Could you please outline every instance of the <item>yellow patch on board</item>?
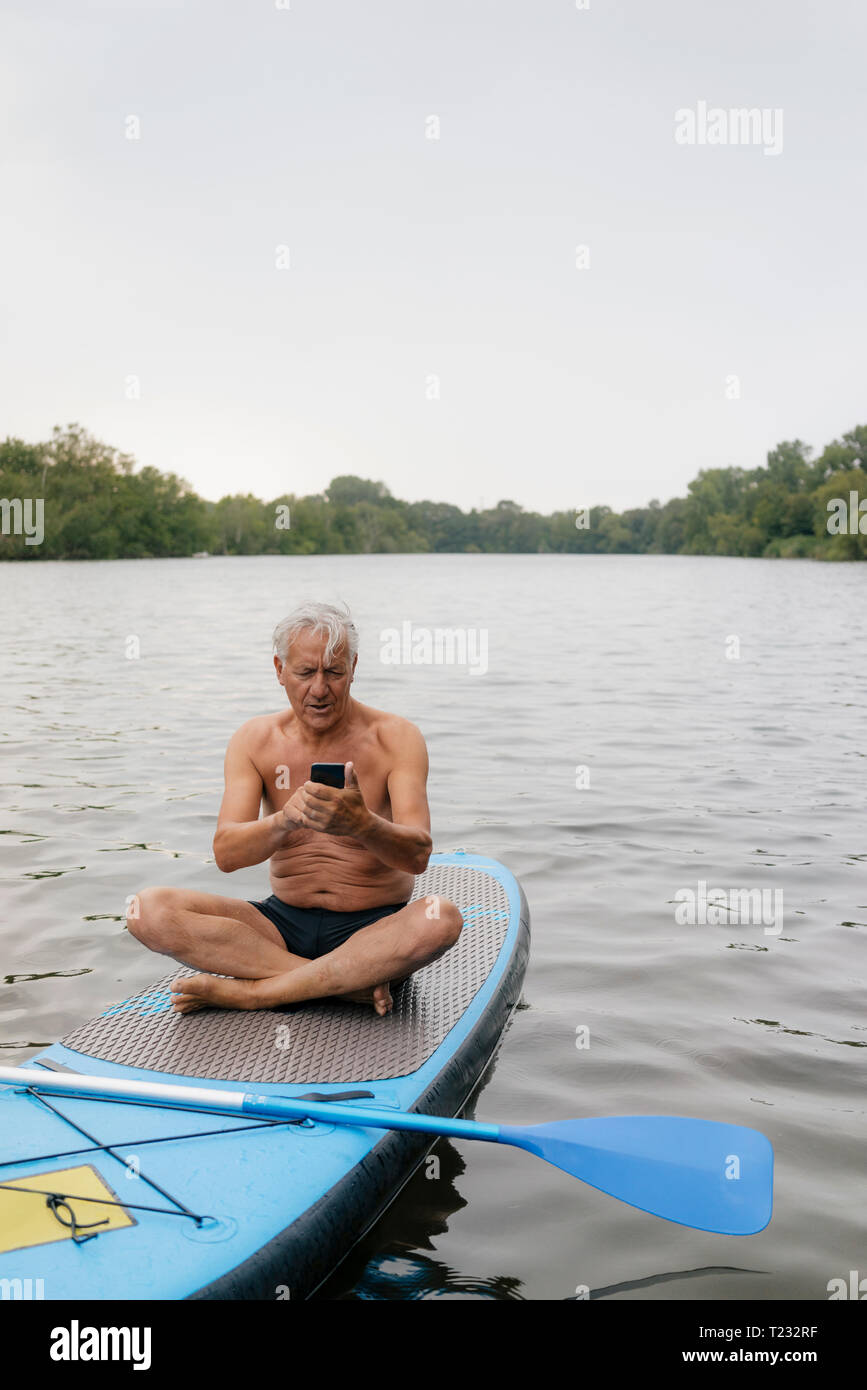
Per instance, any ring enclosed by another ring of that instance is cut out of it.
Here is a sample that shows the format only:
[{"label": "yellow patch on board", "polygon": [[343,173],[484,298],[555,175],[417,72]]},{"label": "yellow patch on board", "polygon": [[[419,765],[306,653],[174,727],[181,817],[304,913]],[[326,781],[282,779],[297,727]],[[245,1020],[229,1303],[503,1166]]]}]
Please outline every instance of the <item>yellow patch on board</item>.
[{"label": "yellow patch on board", "polygon": [[[47,1204],[46,1191],[62,1195],[74,1215],[80,1234],[102,1233],[137,1224],[126,1208],[105,1202],[76,1200],[76,1197],[103,1198],[118,1202],[117,1194],[90,1164],[7,1180],[17,1189],[24,1188],[28,1191],[13,1190],[4,1182],[0,1182],[0,1253],[71,1239],[72,1230],[59,1219]],[[69,1209],[61,1207],[59,1212],[66,1222],[70,1221]],[[106,1222],[98,1226],[89,1226],[90,1222]]]}]

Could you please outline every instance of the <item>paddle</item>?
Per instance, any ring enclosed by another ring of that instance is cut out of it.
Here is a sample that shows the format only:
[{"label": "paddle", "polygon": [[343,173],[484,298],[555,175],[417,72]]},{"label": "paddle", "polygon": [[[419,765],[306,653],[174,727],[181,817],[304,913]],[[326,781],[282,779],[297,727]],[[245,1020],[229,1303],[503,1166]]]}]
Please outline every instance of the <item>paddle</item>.
[{"label": "paddle", "polygon": [[506,1144],[525,1149],[592,1186],[642,1210],[680,1224],[715,1233],[738,1235],[757,1233],[769,1223],[772,1208],[773,1150],[768,1138],[752,1128],[683,1117],[639,1116],[574,1119],[533,1126],[502,1126],[408,1112],[394,1112],[232,1091],[77,1074],[49,1074],[33,1069],[0,1067],[0,1082],[53,1094],[182,1107],[275,1120],[303,1119],[371,1128],[411,1131]]}]

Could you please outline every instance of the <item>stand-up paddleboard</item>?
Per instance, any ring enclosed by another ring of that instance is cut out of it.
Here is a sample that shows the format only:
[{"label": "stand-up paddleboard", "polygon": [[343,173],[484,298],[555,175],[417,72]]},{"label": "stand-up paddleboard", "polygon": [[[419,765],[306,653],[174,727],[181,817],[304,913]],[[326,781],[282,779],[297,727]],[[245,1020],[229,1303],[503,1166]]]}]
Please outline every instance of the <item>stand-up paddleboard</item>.
[{"label": "stand-up paddleboard", "polygon": [[[5,1083],[0,1091],[0,1280],[21,1281],[21,1296],[59,1299],[304,1299],[315,1291],[387,1207],[435,1140],[430,1135],[308,1120],[273,1122],[154,1104],[41,1094]],[[509,871],[494,860],[458,852],[432,856],[427,872],[417,878],[413,898],[448,897],[462,909],[465,927],[453,948],[393,991],[394,1011],[382,1019],[369,1007],[334,1000],[267,1011],[206,1010],[183,1016],[171,1011],[169,983],[188,971],[179,966],[146,990],[110,1008],[25,1064],[29,1069],[237,1091],[239,1082],[251,1083],[257,1095],[345,1102],[354,1107],[456,1116],[481,1078],[520,994],[529,948],[529,915],[522,889]]]}]

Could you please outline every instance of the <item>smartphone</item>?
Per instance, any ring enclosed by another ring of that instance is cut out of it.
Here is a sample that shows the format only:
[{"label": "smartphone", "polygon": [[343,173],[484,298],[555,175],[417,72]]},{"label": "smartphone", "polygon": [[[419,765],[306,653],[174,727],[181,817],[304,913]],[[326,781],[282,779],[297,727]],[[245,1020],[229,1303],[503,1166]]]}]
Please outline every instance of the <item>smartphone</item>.
[{"label": "smartphone", "polygon": [[344,788],[345,782],[344,763],[316,763],[311,766],[310,780],[318,783],[337,788]]}]

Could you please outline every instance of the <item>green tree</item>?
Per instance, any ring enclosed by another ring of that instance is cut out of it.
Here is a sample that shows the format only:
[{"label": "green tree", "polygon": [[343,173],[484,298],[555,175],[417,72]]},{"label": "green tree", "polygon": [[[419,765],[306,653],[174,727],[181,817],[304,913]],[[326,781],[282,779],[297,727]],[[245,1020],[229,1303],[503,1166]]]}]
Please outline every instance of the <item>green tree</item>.
[{"label": "green tree", "polygon": [[335,505],[353,505],[359,503],[368,503],[375,504],[390,498],[391,494],[383,482],[375,482],[351,475],[341,475],[331,481],[326,491],[326,496],[329,502]]},{"label": "green tree", "polygon": [[[757,556],[809,556],[838,559],[867,559],[867,536],[861,534],[857,509],[855,529],[829,534],[827,504],[835,498],[867,497],[867,426],[858,425],[827,445],[816,460],[803,440],[784,441],[767,453],[765,465],[751,470],[732,467],[700,470],[685,496],[617,513],[604,504],[590,508],[588,526],[575,524],[586,517],[565,509],[543,517],[506,498],[484,512],[433,501],[409,503],[392,496],[384,483],[345,474],[333,479],[324,493],[303,497],[285,494],[267,503],[250,493],[229,495],[214,502],[199,497],[184,479],[149,465],[137,470],[132,459],[74,424],[53,430],[50,440],[33,445],[15,437],[0,442],[0,497],[5,498],[0,559],[107,558],[188,555],[199,549],[226,554],[286,554],[437,552],[676,553]],[[32,546],[21,532],[25,500],[34,506],[40,498],[44,506],[44,540]],[[290,526],[277,526],[280,508],[288,509]]]}]

